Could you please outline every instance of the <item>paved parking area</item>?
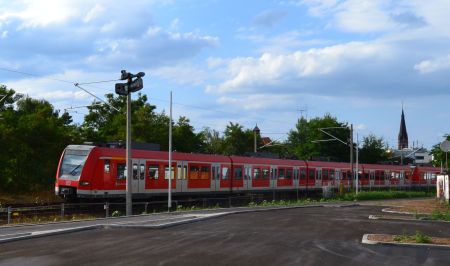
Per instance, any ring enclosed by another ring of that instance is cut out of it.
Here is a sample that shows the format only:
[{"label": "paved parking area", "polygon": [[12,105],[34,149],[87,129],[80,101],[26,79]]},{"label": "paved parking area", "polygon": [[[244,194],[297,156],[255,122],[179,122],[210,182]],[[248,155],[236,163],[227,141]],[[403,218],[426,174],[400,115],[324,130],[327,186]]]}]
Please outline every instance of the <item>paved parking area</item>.
[{"label": "paved parking area", "polygon": [[381,214],[381,207],[371,206],[357,207],[327,207],[305,208],[235,214],[162,229],[123,228],[98,229],[0,244],[0,265],[79,265],[83,264],[98,265],[234,265],[450,265],[450,249],[440,248],[426,248],[368,245],[361,244],[362,235],[366,233],[413,233],[417,230],[431,236],[450,237],[450,228],[449,224],[414,221],[391,221],[369,220],[369,214]]}]

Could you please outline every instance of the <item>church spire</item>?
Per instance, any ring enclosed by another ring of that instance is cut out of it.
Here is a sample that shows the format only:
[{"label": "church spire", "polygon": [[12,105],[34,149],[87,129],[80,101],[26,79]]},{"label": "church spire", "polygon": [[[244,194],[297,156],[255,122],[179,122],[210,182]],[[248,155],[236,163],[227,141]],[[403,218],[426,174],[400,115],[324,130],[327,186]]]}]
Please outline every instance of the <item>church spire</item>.
[{"label": "church spire", "polygon": [[408,137],[407,133],[405,120],[403,108],[403,103],[402,105],[402,112],[401,117],[400,128],[398,138],[398,149],[401,150],[405,148],[408,148]]}]

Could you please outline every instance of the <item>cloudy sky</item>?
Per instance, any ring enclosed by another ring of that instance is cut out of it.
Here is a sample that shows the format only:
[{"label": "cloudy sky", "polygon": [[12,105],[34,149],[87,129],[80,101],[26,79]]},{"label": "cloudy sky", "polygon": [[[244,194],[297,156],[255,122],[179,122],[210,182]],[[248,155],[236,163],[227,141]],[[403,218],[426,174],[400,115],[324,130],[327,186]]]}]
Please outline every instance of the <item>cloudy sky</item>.
[{"label": "cloudy sky", "polygon": [[[168,110],[169,90],[174,92],[174,116],[186,115],[198,131],[207,126],[222,132],[229,121],[238,122],[251,129],[257,123],[264,136],[283,140],[301,115],[310,118],[330,113],[342,121],[353,123],[360,137],[373,133],[386,139],[391,146],[396,146],[402,102],[404,106],[409,139],[428,148],[441,141],[443,135],[450,132],[450,15],[450,1],[446,0],[265,0],[136,0],[127,2],[111,0],[92,1],[84,0],[0,0],[0,83],[32,97],[46,99],[59,109],[87,105],[93,102],[92,97],[70,83],[119,79],[121,69],[146,72],[143,91],[160,110]],[[100,97],[114,90],[114,82],[84,87]],[[69,111],[79,123],[87,112],[85,108]],[[27,75],[8,70],[33,74]]]}]

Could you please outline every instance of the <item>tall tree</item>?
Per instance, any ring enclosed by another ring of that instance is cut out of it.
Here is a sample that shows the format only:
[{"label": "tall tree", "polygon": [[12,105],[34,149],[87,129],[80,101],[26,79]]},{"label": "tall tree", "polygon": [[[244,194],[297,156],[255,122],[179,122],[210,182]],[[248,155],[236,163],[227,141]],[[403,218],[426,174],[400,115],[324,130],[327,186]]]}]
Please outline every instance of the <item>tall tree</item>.
[{"label": "tall tree", "polygon": [[323,142],[319,142],[322,140],[331,140],[331,137],[319,130],[324,129],[331,134],[344,142],[348,142],[350,133],[347,123],[338,122],[337,119],[329,114],[325,114],[323,118],[317,117],[309,120],[309,121],[302,117],[298,121],[294,129],[289,132],[288,141],[289,148],[292,155],[300,159],[313,159],[317,158],[342,161],[349,161],[349,147],[342,143],[335,140]]},{"label": "tall tree", "polygon": [[362,163],[379,163],[385,161],[387,161],[388,157],[387,150],[387,145],[383,138],[379,138],[372,134],[371,134],[363,138],[363,144],[360,150],[359,155],[359,161]]},{"label": "tall tree", "polygon": [[2,148],[0,151],[0,188],[16,191],[30,190],[36,188],[49,186],[53,183],[57,165],[62,151],[67,144],[79,142],[79,135],[75,127],[70,125],[71,119],[70,115],[66,113],[61,115],[55,110],[51,104],[43,100],[37,100],[27,97],[19,99],[20,97],[10,90],[8,95],[7,108],[3,104],[2,118],[0,125],[0,144]]},{"label": "tall tree", "polygon": [[248,152],[253,152],[253,130],[249,129],[244,130],[242,125],[240,125],[237,123],[230,122],[227,126],[224,132],[224,140],[223,142],[224,146],[223,153],[227,155],[242,155]]},{"label": "tall tree", "polygon": [[223,150],[223,139],[220,135],[220,132],[213,129],[208,128],[210,127],[205,127],[200,133],[200,138],[202,142],[202,145],[201,152],[209,154],[222,154]]},{"label": "tall tree", "polygon": [[173,149],[182,152],[201,152],[202,143],[201,134],[195,134],[194,129],[190,124],[190,120],[182,115],[178,120],[176,124],[173,129]]}]

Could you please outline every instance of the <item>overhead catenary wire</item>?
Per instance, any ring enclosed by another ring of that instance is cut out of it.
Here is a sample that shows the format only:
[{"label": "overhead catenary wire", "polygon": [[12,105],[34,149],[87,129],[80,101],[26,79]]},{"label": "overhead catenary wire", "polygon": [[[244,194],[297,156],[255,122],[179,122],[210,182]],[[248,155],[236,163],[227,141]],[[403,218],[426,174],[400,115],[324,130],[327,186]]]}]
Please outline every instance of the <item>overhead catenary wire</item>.
[{"label": "overhead catenary wire", "polygon": [[[104,90],[104,89],[99,87],[93,86],[90,84],[106,83],[108,82],[119,81],[120,79],[105,80],[101,81],[83,82],[81,83],[63,79],[48,77],[39,76],[39,75],[22,71],[15,70],[2,67],[0,67],[0,70],[34,77],[71,84],[78,88],[87,93],[96,99],[107,105],[111,106],[114,110],[119,111],[119,110],[110,104],[93,93],[90,92],[84,88],[79,85],[81,85],[99,89]],[[197,106],[173,102],[173,104],[181,106],[203,110],[212,111],[217,113],[233,115],[233,116],[240,115],[239,113],[234,113],[216,109]],[[266,121],[278,123],[283,124],[288,124],[288,122],[284,121],[268,119],[267,118],[259,117]],[[168,102],[168,101],[164,99],[152,98],[152,99],[157,101]],[[281,134],[287,134],[286,132]]]}]

